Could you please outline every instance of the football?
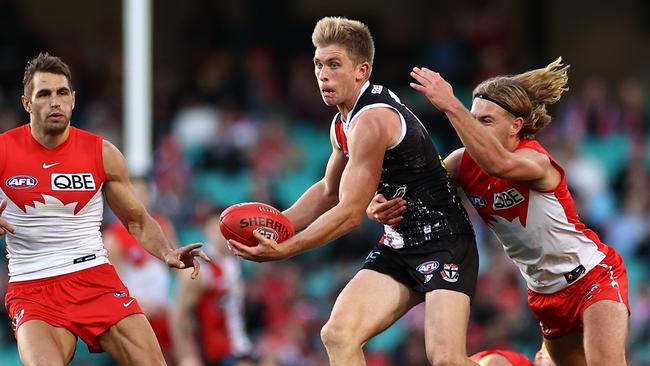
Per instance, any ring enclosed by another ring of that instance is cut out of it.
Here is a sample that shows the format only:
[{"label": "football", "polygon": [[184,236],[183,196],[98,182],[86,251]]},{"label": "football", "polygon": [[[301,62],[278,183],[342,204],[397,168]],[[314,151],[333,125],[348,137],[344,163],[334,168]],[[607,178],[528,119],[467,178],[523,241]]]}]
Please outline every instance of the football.
[{"label": "football", "polygon": [[247,202],[233,205],[224,210],[220,215],[219,224],[222,235],[227,239],[232,239],[249,246],[256,246],[258,243],[253,235],[253,231],[257,231],[269,238],[279,243],[294,235],[295,231],[290,221],[277,209],[267,204],[256,202]]}]

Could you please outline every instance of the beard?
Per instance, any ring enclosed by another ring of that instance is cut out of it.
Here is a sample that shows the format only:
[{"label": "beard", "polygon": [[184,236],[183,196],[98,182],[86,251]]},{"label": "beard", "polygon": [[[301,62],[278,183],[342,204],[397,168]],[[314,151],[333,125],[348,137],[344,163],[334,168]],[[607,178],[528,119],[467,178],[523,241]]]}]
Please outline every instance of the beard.
[{"label": "beard", "polygon": [[51,121],[47,119],[43,122],[42,127],[43,125],[43,131],[47,134],[59,134],[63,132],[67,129],[70,124],[70,118],[68,117],[63,121],[56,121],[58,122]]}]

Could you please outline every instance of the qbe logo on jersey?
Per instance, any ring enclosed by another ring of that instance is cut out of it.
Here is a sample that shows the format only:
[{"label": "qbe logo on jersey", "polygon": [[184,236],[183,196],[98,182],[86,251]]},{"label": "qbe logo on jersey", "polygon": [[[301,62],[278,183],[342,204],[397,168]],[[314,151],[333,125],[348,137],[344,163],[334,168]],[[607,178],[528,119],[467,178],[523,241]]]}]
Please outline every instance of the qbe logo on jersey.
[{"label": "qbe logo on jersey", "polygon": [[90,173],[85,173],[63,174],[57,173],[51,175],[51,186],[53,191],[94,191],[96,187],[93,175]]},{"label": "qbe logo on jersey", "polygon": [[458,281],[459,277],[458,268],[458,266],[454,264],[444,264],[441,274],[442,277],[445,281],[454,283]]}]

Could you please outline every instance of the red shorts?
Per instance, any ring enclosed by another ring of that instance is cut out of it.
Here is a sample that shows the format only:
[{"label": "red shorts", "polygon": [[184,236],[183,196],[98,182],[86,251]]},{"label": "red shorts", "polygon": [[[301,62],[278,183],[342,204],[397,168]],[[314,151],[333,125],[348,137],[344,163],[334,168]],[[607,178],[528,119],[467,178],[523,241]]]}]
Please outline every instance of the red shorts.
[{"label": "red shorts", "polygon": [[609,247],[605,258],[582,278],[572,285],[558,292],[551,294],[541,294],[528,290],[528,303],[533,313],[539,322],[544,338],[553,339],[569,334],[583,331],[582,317],[585,310],[594,303],[604,300],[610,300],[622,303],[630,310],[628,299],[628,283],[625,265],[621,256],[614,248]]},{"label": "red shorts", "polygon": [[527,357],[522,354],[516,353],[511,351],[503,350],[492,349],[479,352],[469,357],[471,360],[477,362],[487,356],[491,354],[497,354],[504,357],[510,362],[512,366],[532,366],[531,361]]},{"label": "red shorts", "polygon": [[98,266],[67,274],[41,279],[9,283],[5,299],[5,306],[11,319],[14,332],[25,322],[31,320],[41,320],[53,326],[66,329],[83,340],[88,346],[90,352],[104,352],[96,338],[128,315],[142,313],[137,301],[129,295],[128,290],[119,278],[112,265],[103,264]]}]

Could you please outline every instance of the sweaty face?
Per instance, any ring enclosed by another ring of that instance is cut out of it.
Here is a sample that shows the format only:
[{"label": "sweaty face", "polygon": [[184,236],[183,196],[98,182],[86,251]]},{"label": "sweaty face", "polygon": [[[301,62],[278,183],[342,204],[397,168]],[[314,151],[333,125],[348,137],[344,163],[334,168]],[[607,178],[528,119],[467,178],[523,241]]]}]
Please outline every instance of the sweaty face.
[{"label": "sweaty face", "polygon": [[324,47],[317,47],[315,52],[314,61],[315,73],[323,101],[328,106],[336,106],[344,104],[354,104],[354,99],[350,103],[349,99],[355,98],[355,78],[357,70],[357,66],[348,55],[347,51],[342,45],[335,44]]},{"label": "sweaty face", "polygon": [[32,91],[31,95],[25,97],[25,107],[30,114],[35,128],[43,129],[44,133],[59,133],[64,131],[70,123],[75,98],[67,79],[64,75],[42,72],[38,72],[34,74],[32,82]]},{"label": "sweaty face", "polygon": [[485,99],[475,98],[473,101],[471,112],[474,117],[485,126],[488,128],[489,133],[496,137],[498,141],[505,145],[509,137],[514,120],[513,116],[508,112],[498,105]]}]

